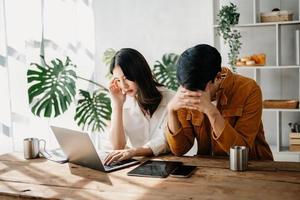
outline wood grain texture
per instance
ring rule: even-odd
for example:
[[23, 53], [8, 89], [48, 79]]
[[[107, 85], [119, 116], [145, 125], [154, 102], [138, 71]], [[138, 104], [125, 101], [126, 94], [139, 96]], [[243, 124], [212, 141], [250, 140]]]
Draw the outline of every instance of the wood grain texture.
[[126, 173], [136, 166], [110, 173], [104, 173], [72, 164], [60, 164], [42, 159], [28, 160], [24, 160], [22, 154], [14, 153], [0, 156], [0, 199], [5, 196], [3, 199], [131, 199], [230, 199], [298, 199], [300, 195], [300, 163], [274, 162], [261, 162], [249, 161], [249, 170], [245, 172], [235, 172], [228, 169], [228, 159], [204, 157], [177, 157], [168, 155], [155, 158], [163, 160], [179, 160], [187, 164], [199, 166], [198, 169], [192, 177], [186, 179], [169, 177], [165, 179], [157, 178], [148, 178], [127, 176]]

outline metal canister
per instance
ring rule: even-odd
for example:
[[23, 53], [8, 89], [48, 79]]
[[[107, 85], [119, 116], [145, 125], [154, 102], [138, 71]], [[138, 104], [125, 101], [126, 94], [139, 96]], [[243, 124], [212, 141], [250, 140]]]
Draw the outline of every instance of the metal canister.
[[38, 158], [39, 156], [39, 139], [35, 138], [26, 138], [23, 140], [24, 152], [24, 157], [25, 159], [29, 159]]
[[248, 148], [245, 146], [234, 146], [230, 148], [230, 169], [234, 171], [244, 171], [247, 169], [248, 165]]

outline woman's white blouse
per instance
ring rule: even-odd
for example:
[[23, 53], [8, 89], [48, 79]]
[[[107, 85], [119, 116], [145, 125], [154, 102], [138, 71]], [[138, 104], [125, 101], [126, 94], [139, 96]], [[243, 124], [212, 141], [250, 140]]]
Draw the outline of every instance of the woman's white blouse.
[[123, 108], [123, 125], [125, 130], [126, 142], [127, 147], [150, 147], [153, 152], [155, 156], [168, 151], [169, 148], [164, 134], [164, 129], [166, 125], [167, 121], [167, 103], [171, 100], [175, 93], [175, 92], [163, 87], [158, 88], [162, 95], [162, 99], [158, 107], [152, 116], [145, 116], [141, 110], [136, 100], [132, 97], [127, 96]]

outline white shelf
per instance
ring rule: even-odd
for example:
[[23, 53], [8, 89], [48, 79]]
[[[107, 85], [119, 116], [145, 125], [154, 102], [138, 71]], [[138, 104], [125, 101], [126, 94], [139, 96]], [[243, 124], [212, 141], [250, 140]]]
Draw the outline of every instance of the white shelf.
[[289, 151], [289, 147], [281, 147], [280, 151], [277, 150], [277, 146], [275, 145], [269, 145], [273, 155], [276, 159], [277, 155], [285, 155], [298, 156], [300, 153], [300, 152], [297, 152]]
[[300, 109], [278, 109], [268, 108], [264, 108], [263, 111], [275, 112], [279, 111], [284, 112], [300, 112]]
[[[268, 66], [237, 66], [236, 68], [238, 73], [244, 76], [254, 79], [262, 89], [263, 95], [266, 99], [287, 99], [291, 98], [300, 99], [300, 69], [299, 58], [297, 54], [297, 46], [299, 43], [297, 37], [297, 32], [300, 28], [300, 0], [290, 0], [292, 1], [280, 0], [276, 1], [272, 0], [253, 0], [249, 1], [233, 1], [237, 6], [240, 13], [240, 23], [232, 27], [240, 30], [242, 37], [242, 47], [239, 57], [264, 52], [267, 56]], [[270, 146], [275, 160], [282, 161], [291, 161], [300, 162], [300, 152], [290, 152], [288, 149], [288, 134], [290, 130], [288, 122], [300, 123], [300, 108], [294, 109], [263, 108], [263, 119], [265, 136]], [[275, 7], [282, 9], [291, 9], [294, 14], [294, 21], [259, 23], [260, 19], [260, 13], [266, 11], [271, 10]], [[223, 38], [219, 35], [215, 33], [214, 41], [215, 47], [220, 50], [221, 54], [224, 58], [223, 65], [227, 65], [229, 48], [224, 43]], [[214, 15], [214, 22], [213, 31], [216, 33], [219, 26], [217, 24], [217, 13], [223, 5], [228, 5], [231, 0], [224, 0], [220, 1], [213, 1]]]
[[299, 69], [300, 67], [300, 66], [295, 65], [293, 66], [237, 66], [236, 68], [239, 70], [248, 69], [246, 70], [253, 69], [257, 69], [261, 70], [270, 69]]
[[300, 151], [289, 151], [289, 147], [281, 147], [279, 152], [277, 153], [288, 154], [295, 155], [299, 155], [300, 153]]
[[[236, 28], [242, 27], [240, 28], [245, 27], [256, 27], [269, 26], [284, 25], [295, 25], [300, 24], [300, 21], [285, 21], [283, 22], [271, 22], [261, 23], [245, 24], [239, 24], [232, 26]], [[218, 28], [220, 26], [218, 25], [214, 25], [214, 28]]]

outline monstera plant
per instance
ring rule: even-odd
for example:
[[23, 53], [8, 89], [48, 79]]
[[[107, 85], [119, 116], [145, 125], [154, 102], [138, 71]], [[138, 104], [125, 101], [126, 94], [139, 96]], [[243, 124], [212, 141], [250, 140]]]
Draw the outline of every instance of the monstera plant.
[[103, 86], [95, 82], [88, 80], [77, 75], [75, 70], [77, 65], [72, 64], [71, 60], [67, 57], [65, 62], [57, 58], [51, 61], [51, 64], [46, 63], [44, 56], [41, 56], [41, 64], [35, 63], [30, 64], [35, 68], [27, 70], [27, 79], [29, 86], [28, 95], [32, 113], [38, 116], [51, 117], [56, 117], [65, 112], [69, 107], [71, 103], [75, 100], [76, 90], [76, 80], [80, 79], [91, 82], [100, 88], [91, 94], [87, 91], [79, 90], [80, 97], [82, 98], [78, 100], [75, 117], [74, 118], [78, 125], [82, 127], [82, 129], [90, 129], [93, 131], [97, 131], [104, 130], [105, 122], [110, 119], [111, 112], [110, 101], [107, 95], [108, 90]]
[[156, 62], [152, 71], [153, 71], [153, 73], [158, 82], [164, 85], [168, 88], [175, 91], [177, 90], [179, 86], [176, 75], [176, 64], [178, 60], [179, 56], [178, 55], [173, 53], [168, 53], [170, 54], [164, 54], [162, 58], [162, 61], [156, 61]]

